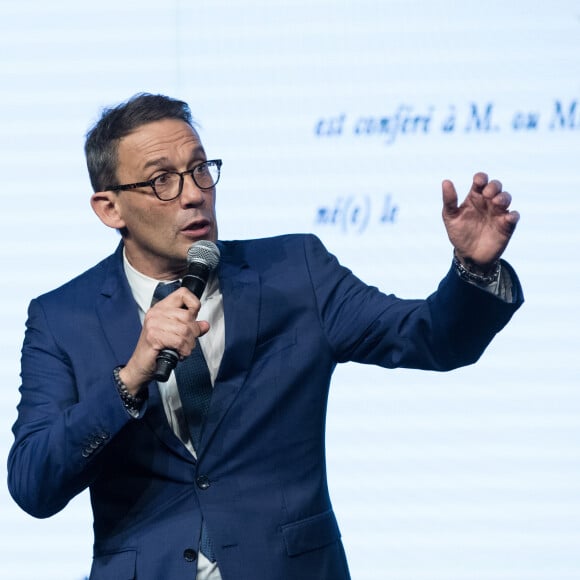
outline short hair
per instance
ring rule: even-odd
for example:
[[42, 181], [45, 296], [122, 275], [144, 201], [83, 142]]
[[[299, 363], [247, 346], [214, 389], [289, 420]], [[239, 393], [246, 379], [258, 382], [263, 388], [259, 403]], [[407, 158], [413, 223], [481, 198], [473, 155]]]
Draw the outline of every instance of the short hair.
[[90, 179], [94, 192], [102, 191], [108, 186], [115, 183], [118, 164], [118, 146], [121, 139], [145, 124], [166, 119], [173, 119], [182, 120], [193, 128], [194, 124], [189, 105], [183, 101], [157, 94], [138, 93], [126, 101], [114, 107], [104, 109], [98, 122], [87, 132], [85, 144], [85, 155]]

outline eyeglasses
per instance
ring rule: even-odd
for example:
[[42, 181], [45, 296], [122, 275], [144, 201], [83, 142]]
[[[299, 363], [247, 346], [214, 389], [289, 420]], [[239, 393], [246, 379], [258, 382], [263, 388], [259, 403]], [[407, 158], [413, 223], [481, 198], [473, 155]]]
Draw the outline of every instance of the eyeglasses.
[[207, 160], [191, 169], [183, 172], [165, 172], [150, 180], [131, 184], [118, 185], [104, 187], [108, 191], [117, 191], [134, 189], [149, 186], [153, 189], [155, 196], [162, 201], [170, 201], [180, 196], [183, 189], [185, 175], [190, 175], [198, 188], [204, 190], [212, 189], [219, 181], [222, 163], [221, 159]]

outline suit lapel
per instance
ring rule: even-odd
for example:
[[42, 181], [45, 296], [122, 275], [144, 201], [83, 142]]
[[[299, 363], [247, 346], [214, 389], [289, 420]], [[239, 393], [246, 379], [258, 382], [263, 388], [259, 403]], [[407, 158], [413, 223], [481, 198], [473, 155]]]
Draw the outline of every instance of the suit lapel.
[[141, 330], [141, 325], [138, 314], [138, 309], [133, 297], [124, 273], [122, 263], [122, 246], [121, 244], [110, 262], [97, 304], [97, 313], [100, 319], [102, 327], [118, 364], [125, 364], [133, 352]]
[[[97, 312], [106, 336], [115, 357], [115, 365], [126, 363], [132, 354], [137, 343], [142, 327], [138, 313], [138, 308], [135, 302], [124, 272], [121, 244], [110, 262], [97, 304]], [[149, 385], [149, 398], [144, 419], [157, 436], [172, 450], [188, 460], [193, 462], [193, 458], [181, 441], [173, 432], [168, 424], [157, 383], [153, 380]]]
[[209, 442], [243, 385], [251, 364], [258, 333], [258, 317], [260, 298], [260, 281], [258, 273], [250, 269], [244, 258], [237, 254], [241, 252], [242, 244], [230, 242], [231, 243], [220, 243], [221, 257], [218, 273], [223, 300], [225, 327], [225, 349], [212, 396], [210, 408], [207, 415], [201, 442], [201, 452]]

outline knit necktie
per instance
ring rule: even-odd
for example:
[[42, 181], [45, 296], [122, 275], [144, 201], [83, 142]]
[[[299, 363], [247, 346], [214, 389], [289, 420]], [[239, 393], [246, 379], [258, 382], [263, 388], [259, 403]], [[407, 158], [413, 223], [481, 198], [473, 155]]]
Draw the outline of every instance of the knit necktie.
[[[199, 444], [203, 425], [209, 406], [213, 389], [209, 370], [201, 348], [198, 342], [191, 354], [184, 360], [178, 363], [174, 371], [182, 405], [182, 409], [188, 426], [193, 447], [199, 457]], [[153, 296], [152, 305], [166, 297], [180, 287], [180, 281], [168, 283], [158, 283]], [[211, 541], [206, 530], [205, 522], [202, 520], [202, 526], [199, 550], [212, 562], [216, 561]]]

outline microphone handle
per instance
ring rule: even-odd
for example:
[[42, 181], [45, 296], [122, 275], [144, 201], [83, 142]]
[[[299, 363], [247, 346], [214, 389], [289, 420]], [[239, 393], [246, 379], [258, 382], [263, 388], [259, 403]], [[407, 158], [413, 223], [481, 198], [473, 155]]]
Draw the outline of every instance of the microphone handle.
[[[165, 382], [168, 380], [172, 370], [174, 370], [179, 360], [179, 356], [177, 352], [172, 349], [164, 349], [159, 352], [156, 361], [156, 370], [154, 374], [154, 379], [159, 382]], [[206, 286], [208, 277], [210, 272], [210, 268], [200, 268], [198, 263], [196, 270], [204, 270], [198, 273], [190, 272], [184, 276], [181, 283], [181, 287], [185, 287], [199, 299], [200, 299]]]
[[177, 352], [171, 349], [163, 349], [158, 354], [156, 360], [156, 369], [153, 378], [159, 382], [167, 382], [171, 373], [175, 368], [179, 359]]

